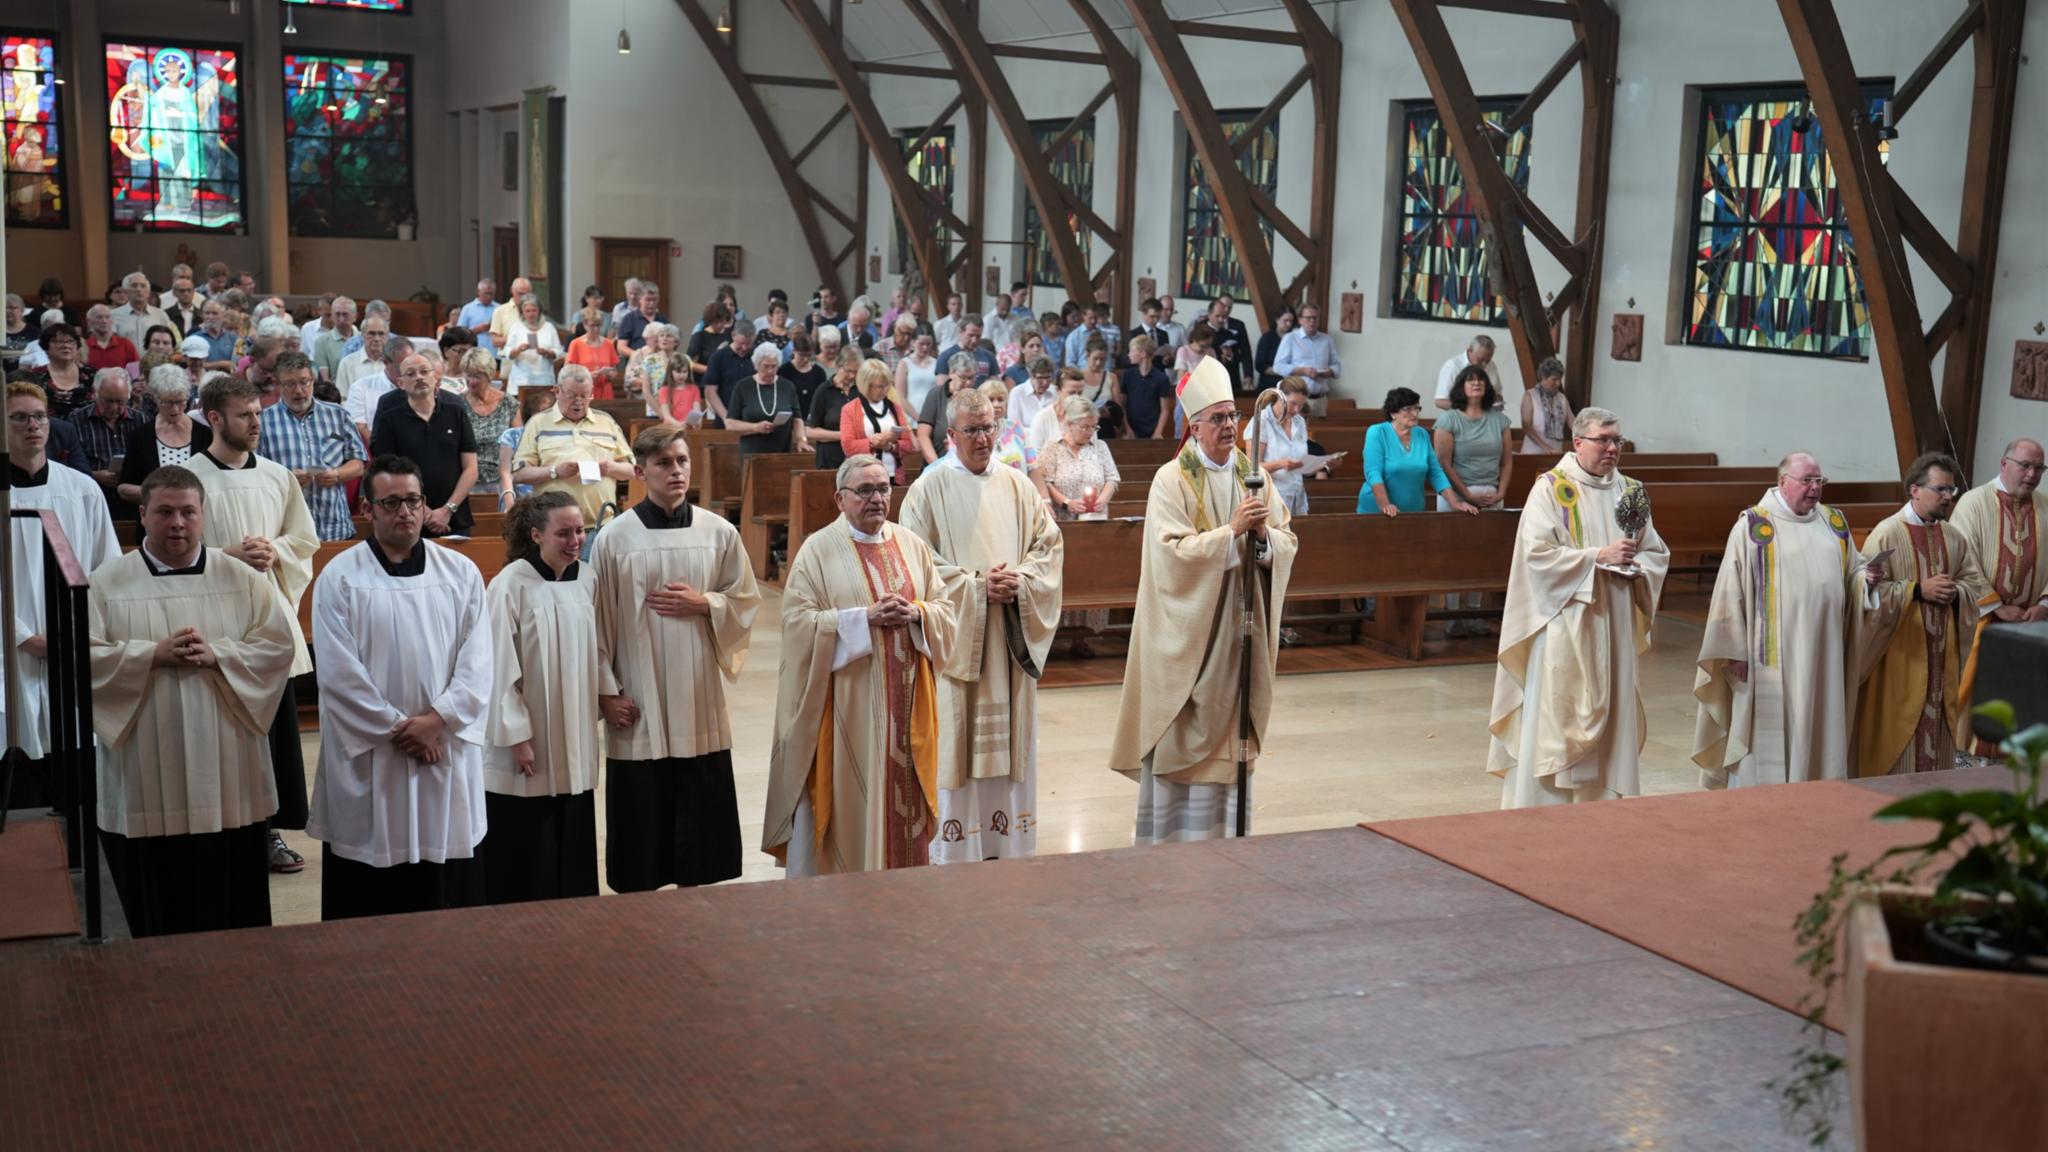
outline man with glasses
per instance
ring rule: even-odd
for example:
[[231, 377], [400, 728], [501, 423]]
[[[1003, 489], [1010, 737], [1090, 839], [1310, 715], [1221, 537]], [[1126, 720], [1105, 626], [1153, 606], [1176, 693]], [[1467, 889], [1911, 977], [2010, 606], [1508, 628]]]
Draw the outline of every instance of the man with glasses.
[[360, 325], [361, 347], [341, 358], [336, 366], [332, 377], [336, 390], [344, 403], [348, 400], [358, 380], [383, 374], [384, 368], [384, 349], [389, 337], [389, 321], [382, 317], [369, 317]]
[[372, 456], [396, 455], [416, 464], [421, 487], [430, 503], [421, 525], [426, 536], [468, 536], [474, 522], [467, 498], [476, 481], [478, 446], [462, 400], [442, 397], [438, 357], [415, 353], [406, 359], [400, 373], [404, 402], [382, 405], [372, 420], [370, 450]]
[[[1953, 524], [1967, 542], [1987, 585], [1978, 589], [1976, 639], [1981, 642], [1986, 628], [2048, 620], [2048, 493], [2041, 490], [2045, 455], [2041, 441], [2022, 437], [2009, 443], [2002, 452], [1998, 474], [1990, 484], [1970, 491], [1956, 502]], [[1970, 727], [1978, 650], [1973, 644], [1963, 676], [1957, 714], [1957, 744], [1984, 756], [1995, 755], [1996, 749], [1976, 741]]]
[[494, 688], [492, 629], [486, 613], [486, 589], [477, 566], [460, 552], [423, 541], [428, 511], [418, 468], [408, 459], [379, 455], [366, 469], [363, 494], [370, 509], [371, 537], [328, 562], [313, 590], [314, 645], [320, 671], [320, 761], [308, 831], [323, 843], [321, 899], [323, 921], [483, 904], [485, 875], [474, 854], [487, 829], [483, 778], [487, 715]]
[[1302, 305], [1298, 312], [1299, 326], [1281, 337], [1272, 370], [1278, 377], [1299, 376], [1307, 383], [1311, 415], [1321, 415], [1325, 399], [1333, 392], [1342, 371], [1341, 362], [1332, 337], [1320, 328], [1321, 308], [1311, 303]]
[[316, 398], [314, 367], [301, 353], [289, 350], [278, 357], [276, 371], [282, 402], [261, 411], [259, 443], [261, 454], [289, 469], [307, 501], [318, 535], [324, 541], [353, 539], [356, 533], [346, 495], [349, 484], [361, 474], [368, 457], [351, 418], [341, 405]]
[[1236, 446], [1238, 422], [1231, 371], [1215, 359], [1205, 359], [1191, 371], [1178, 399], [1192, 435], [1177, 457], [1157, 470], [1149, 486], [1138, 597], [1109, 767], [1139, 783], [1135, 842], [1140, 844], [1214, 838], [1231, 834], [1246, 798], [1237, 789], [1240, 673], [1245, 670], [1240, 622], [1248, 580], [1253, 622], [1249, 675], [1252, 736], [1243, 756], [1254, 762], [1267, 736], [1281, 614], [1297, 543], [1284, 505], [1271, 483], [1252, 491], [1253, 464]]
[[955, 658], [956, 620], [929, 547], [918, 535], [888, 520], [891, 477], [878, 458], [864, 453], [849, 456], [835, 475], [839, 520], [807, 538], [791, 562], [783, 597], [782, 651], [763, 843], [793, 877], [929, 864], [938, 825], [938, 719], [934, 672]]
[[1618, 471], [1623, 441], [1618, 415], [1588, 406], [1573, 421], [1573, 451], [1534, 484], [1522, 510], [1508, 584], [1490, 723], [1489, 772], [1503, 779], [1502, 808], [1585, 802], [1640, 794], [1639, 757], [1647, 736], [1647, 716], [1638, 679], [1670, 561], [1669, 550], [1647, 518], [1638, 531], [1626, 532], [1617, 523], [1617, 506], [1640, 497], [1641, 484]]
[[1867, 557], [1856, 548], [1846, 516], [1820, 501], [1828, 480], [1813, 455], [1795, 451], [1780, 461], [1778, 485], [1736, 519], [1726, 543], [1697, 664], [1694, 693], [1699, 702], [1692, 757], [1709, 789], [1848, 777], [1850, 760], [1852, 708], [1864, 673], [1857, 656], [1885, 640], [1898, 619], [1905, 585], [1887, 581], [1888, 557], [1879, 551]]
[[1955, 768], [1957, 708], [1966, 642], [1975, 629], [1975, 604], [1988, 586], [1966, 538], [1949, 520], [1960, 488], [1961, 468], [1950, 456], [1929, 453], [1914, 461], [1905, 477], [1908, 504], [1873, 528], [1864, 545], [1865, 552], [1890, 551], [1898, 559], [1901, 573], [1911, 573], [1907, 607], [1859, 692], [1855, 733], [1855, 776], [1864, 777]]
[[1063, 556], [1062, 533], [1025, 472], [994, 462], [993, 450], [999, 429], [991, 399], [970, 388], [950, 397], [947, 430], [951, 450], [922, 472], [905, 497], [899, 519], [905, 529], [930, 544], [946, 596], [953, 605], [959, 638], [947, 662], [938, 666], [937, 834], [931, 848], [931, 861], [939, 864], [1028, 856], [1034, 853], [1036, 828], [1037, 684], [1059, 623]]

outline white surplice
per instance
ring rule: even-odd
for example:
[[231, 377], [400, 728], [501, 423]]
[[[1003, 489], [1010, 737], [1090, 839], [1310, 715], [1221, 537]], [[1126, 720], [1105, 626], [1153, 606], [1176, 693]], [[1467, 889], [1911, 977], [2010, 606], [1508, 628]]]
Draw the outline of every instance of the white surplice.
[[[453, 549], [425, 542], [425, 568], [418, 576], [392, 576], [365, 541], [329, 561], [314, 586], [313, 645], [319, 668], [321, 751], [307, 831], [345, 858], [377, 867], [470, 858], [486, 830], [483, 778], [487, 707], [493, 691], [492, 639], [484, 583], [474, 563]], [[394, 726], [431, 708], [446, 721], [439, 764], [416, 761], [391, 742]]]
[[[526, 797], [579, 794], [594, 789], [603, 757], [603, 726], [597, 705], [598, 649], [594, 567], [578, 564], [573, 579], [549, 580], [530, 562], [522, 559], [508, 563], [490, 583], [487, 594], [493, 630], [494, 684], [487, 720], [486, 791], [500, 795]], [[533, 775], [520, 774], [513, 759], [512, 747], [531, 741], [536, 765]]]
[[[49, 703], [46, 659], [31, 655], [20, 646], [31, 636], [47, 634], [43, 553], [44, 534], [38, 520], [12, 519], [13, 553], [10, 577], [13, 585], [16, 647], [10, 667], [20, 678], [21, 713], [17, 740], [29, 760], [41, 760], [49, 752]], [[104, 494], [92, 477], [62, 465], [47, 464], [45, 483], [12, 488], [12, 507], [17, 510], [52, 510], [81, 568], [88, 573], [121, 554]], [[7, 704], [6, 693], [0, 691], [0, 725], [4, 725]]]
[[268, 573], [283, 599], [294, 637], [294, 659], [290, 674], [296, 677], [312, 670], [312, 662], [297, 622], [300, 602], [313, 578], [312, 563], [320, 541], [303, 493], [288, 469], [266, 457], [251, 455], [252, 467], [224, 470], [205, 452], [195, 452], [186, 465], [200, 480], [205, 493], [204, 545], [224, 549], [240, 545], [245, 535], [268, 539], [277, 556]]

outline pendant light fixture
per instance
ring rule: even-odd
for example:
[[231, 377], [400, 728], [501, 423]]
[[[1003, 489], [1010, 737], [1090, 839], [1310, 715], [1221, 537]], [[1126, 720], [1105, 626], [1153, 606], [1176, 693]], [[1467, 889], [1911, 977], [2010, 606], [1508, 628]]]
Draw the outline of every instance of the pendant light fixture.
[[282, 32], [287, 35], [296, 35], [298, 31], [295, 25], [295, 17], [292, 0], [283, 0], [286, 13], [286, 22]]
[[625, 26], [625, 1], [621, 0], [621, 16], [620, 21], [621, 25], [617, 40], [617, 52], [621, 55], [630, 55], [632, 50], [630, 35]]
[[729, 34], [733, 31], [729, 5], [722, 5], [715, 30], [722, 34]]

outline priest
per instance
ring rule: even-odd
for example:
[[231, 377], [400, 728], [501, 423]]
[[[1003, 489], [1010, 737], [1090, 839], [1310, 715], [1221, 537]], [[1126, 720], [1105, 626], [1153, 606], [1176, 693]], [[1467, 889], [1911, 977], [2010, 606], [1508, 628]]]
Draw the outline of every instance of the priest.
[[[1239, 415], [1233, 399], [1231, 373], [1215, 360], [1205, 359], [1180, 380], [1178, 401], [1192, 435], [1177, 457], [1156, 471], [1149, 486], [1137, 604], [1109, 766], [1139, 784], [1135, 841], [1141, 844], [1220, 837], [1236, 827], [1238, 806], [1249, 801], [1236, 788], [1238, 757], [1255, 762], [1265, 739], [1279, 644], [1280, 616], [1297, 544], [1283, 503], [1271, 484], [1256, 492], [1247, 485], [1255, 466], [1235, 444]], [[1253, 623], [1249, 667], [1251, 731], [1247, 747], [1239, 748], [1242, 595], [1245, 581], [1251, 581]]]
[[[1965, 539], [1988, 586], [1980, 590], [1975, 639], [1980, 642], [1986, 629], [2008, 624], [2048, 620], [2048, 493], [2040, 490], [2044, 467], [2043, 444], [2036, 439], [2022, 438], [2009, 443], [2001, 455], [1999, 473], [1990, 485], [1974, 489], [1958, 499], [1952, 524]], [[1972, 644], [1962, 676], [1956, 711], [1958, 745], [1980, 756], [1996, 756], [1996, 747], [1973, 736], [1971, 717], [1980, 645]]]
[[322, 842], [322, 919], [331, 920], [474, 905], [485, 901], [484, 874], [474, 855], [487, 830], [483, 775], [487, 707], [494, 691], [492, 641], [484, 584], [476, 565], [459, 552], [422, 539], [427, 512], [418, 465], [401, 457], [379, 456], [365, 470], [363, 493], [371, 512], [372, 537], [329, 561], [314, 585], [313, 646], [319, 668], [321, 750], [308, 831]]
[[[1536, 481], [1522, 509], [1508, 585], [1490, 723], [1489, 772], [1503, 779], [1502, 808], [1518, 808], [1638, 795], [1639, 757], [1647, 736], [1647, 717], [1638, 680], [1641, 660], [1652, 644], [1655, 615], [1671, 556], [1651, 521], [1641, 484], [1618, 471], [1623, 442], [1619, 418], [1609, 410], [1588, 406], [1573, 417], [1573, 450]], [[1643, 517], [1629, 529], [1621, 527], [1617, 513], [1625, 508]]]
[[1780, 461], [1778, 485], [1736, 519], [1728, 537], [1697, 662], [1694, 695], [1698, 702], [1693, 756], [1707, 788], [1847, 778], [1856, 691], [1899, 614], [1902, 586], [1886, 582], [1887, 559], [1875, 554], [1867, 561], [1855, 546], [1842, 512], [1819, 502], [1827, 481], [1813, 455], [1796, 451]]
[[791, 562], [783, 598], [782, 651], [763, 843], [793, 877], [925, 865], [937, 827], [939, 733], [934, 668], [954, 659], [955, 619], [930, 549], [918, 536], [889, 521], [890, 475], [873, 455], [855, 454], [837, 469], [835, 498], [842, 516], [807, 539]]
[[1031, 855], [1035, 846], [1036, 806], [1037, 683], [1058, 626], [1063, 553], [1060, 530], [1024, 472], [992, 461], [998, 423], [991, 400], [972, 389], [954, 393], [948, 402], [948, 453], [922, 472], [905, 497], [898, 522], [931, 547], [942, 586], [955, 614], [957, 638], [947, 661], [937, 669], [938, 740], [937, 833], [930, 859], [940, 864]]
[[[207, 488], [206, 544], [270, 577], [278, 591], [294, 632], [293, 678], [309, 672], [313, 666], [297, 622], [300, 601], [312, 579], [312, 563], [320, 538], [302, 491], [286, 467], [257, 454], [263, 393], [246, 381], [222, 375], [201, 389], [201, 404], [214, 436], [209, 446], [193, 454], [188, 466]], [[306, 786], [295, 690], [287, 681], [269, 723], [273, 770], [277, 775], [278, 810], [271, 820], [271, 868], [281, 872], [299, 872], [304, 860], [284, 843], [275, 830], [307, 828]]]
[[1906, 478], [1909, 503], [1874, 528], [1863, 545], [1866, 552], [1890, 551], [1902, 575], [1910, 573], [1909, 592], [1901, 618], [1860, 690], [1854, 748], [1858, 777], [1931, 771], [1955, 767], [1956, 710], [1965, 645], [1975, 626], [1976, 604], [1986, 585], [1966, 538], [1948, 521], [1960, 485], [1961, 467], [1948, 455], [1927, 454], [1912, 463]]
[[608, 524], [594, 548], [598, 656], [597, 689], [609, 754], [605, 785], [607, 883], [616, 893], [710, 884], [740, 876], [742, 852], [725, 685], [740, 674], [761, 597], [737, 530], [717, 514], [686, 502], [692, 464], [684, 427], [656, 424], [633, 441], [634, 473], [646, 486], [647, 497]]
[[292, 660], [292, 624], [269, 578], [202, 545], [206, 512], [203, 484], [190, 470], [175, 466], [156, 469], [141, 483], [142, 544], [138, 550], [112, 558], [92, 572], [88, 600], [101, 842], [130, 931], [135, 937], [269, 925], [267, 817], [278, 807], [266, 730]]
[[[50, 425], [48, 396], [40, 386], [24, 381], [7, 383], [5, 405], [13, 507], [18, 511], [52, 510], [81, 569], [88, 572], [121, 553], [104, 493], [90, 475], [52, 462], [48, 454]], [[0, 805], [31, 809], [55, 803], [61, 795], [44, 762], [50, 753], [50, 729], [43, 534], [39, 520], [18, 517], [11, 521], [15, 643], [1, 682], [19, 685], [18, 743], [30, 767], [14, 777], [12, 799], [0, 795]], [[4, 725], [8, 694], [0, 691], [0, 725]]]

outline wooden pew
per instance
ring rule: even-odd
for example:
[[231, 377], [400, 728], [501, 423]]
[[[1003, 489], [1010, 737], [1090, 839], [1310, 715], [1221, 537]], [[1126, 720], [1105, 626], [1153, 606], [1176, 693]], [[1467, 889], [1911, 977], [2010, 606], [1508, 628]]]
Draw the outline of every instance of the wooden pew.
[[[835, 494], [836, 473], [830, 470], [800, 469], [791, 472], [789, 477], [788, 534], [785, 554], [793, 560], [807, 537], [832, 523], [839, 515]], [[908, 486], [894, 486], [891, 493], [890, 520], [896, 519]]]
[[809, 470], [814, 460], [813, 453], [760, 453], [744, 461], [742, 504], [738, 526], [756, 578], [765, 581], [773, 575], [772, 546], [776, 530], [789, 525], [791, 477], [797, 470]]
[[692, 484], [697, 488], [699, 506], [714, 510], [729, 521], [736, 521], [743, 498], [743, 463], [737, 442], [713, 442], [705, 445], [702, 456], [692, 449]]

